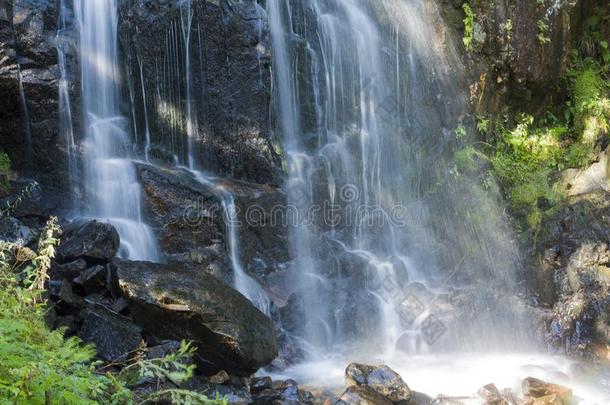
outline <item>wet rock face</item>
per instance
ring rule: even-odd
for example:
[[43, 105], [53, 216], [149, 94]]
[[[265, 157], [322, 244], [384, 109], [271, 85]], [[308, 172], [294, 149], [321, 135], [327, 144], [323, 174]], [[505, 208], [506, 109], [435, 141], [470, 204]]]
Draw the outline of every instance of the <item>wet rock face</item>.
[[[594, 14], [594, 10], [599, 9], [604, 16], [607, 12], [609, 6], [606, 0], [561, 1], [528, 1], [512, 0], [500, 2], [484, 0], [472, 0], [468, 2], [475, 14], [473, 50], [470, 54], [477, 67], [472, 70], [475, 83], [472, 89], [478, 91], [484, 88], [482, 104], [492, 114], [499, 113], [502, 106], [509, 101], [523, 110], [535, 111], [546, 102], [562, 102], [564, 95], [563, 91], [549, 91], [564, 75], [569, 66], [571, 50], [577, 48], [584, 28], [584, 21]], [[439, 0], [445, 18], [454, 29], [454, 35], [459, 38], [464, 32], [462, 1], [450, 0]], [[603, 37], [608, 35], [607, 31], [601, 33]]]
[[236, 181], [225, 181], [216, 185], [204, 185], [194, 179], [192, 175], [186, 171], [142, 164], [138, 164], [140, 180], [144, 191], [143, 200], [148, 216], [149, 221], [159, 239], [159, 245], [168, 262], [198, 263], [209, 273], [231, 285], [233, 275], [228, 257], [227, 234], [221, 197], [218, 188], [222, 188], [234, 196], [239, 223], [240, 259], [243, 267], [262, 284], [268, 285], [267, 275], [276, 271], [280, 265], [288, 260], [287, 228], [280, 217], [273, 218], [274, 208], [286, 206], [283, 194], [277, 188]]
[[545, 382], [535, 378], [529, 377], [522, 381], [522, 385], [523, 394], [525, 397], [525, 403], [532, 403], [536, 405], [550, 404], [551, 405], [558, 404], [556, 405], [568, 404], [573, 402], [572, 392], [569, 388], [562, 386]]
[[365, 386], [353, 386], [347, 388], [338, 402], [339, 405], [390, 405], [394, 403], [369, 387]]
[[220, 203], [213, 195], [210, 190], [197, 183], [190, 174], [180, 170], [161, 169], [150, 165], [139, 165], [139, 176], [144, 191], [143, 198], [144, 206], [149, 215], [149, 223], [153, 228], [159, 240], [159, 245], [168, 261], [201, 263], [207, 265], [214, 263], [225, 267], [224, 227]]
[[68, 183], [66, 150], [59, 128], [58, 80], [59, 76], [56, 42], [58, 12], [55, 0], [5, 0], [0, 3], [0, 96], [0, 120], [3, 124], [0, 128], [0, 148], [8, 153], [14, 170], [35, 177], [43, 187], [45, 195], [43, 201], [47, 208], [62, 208], [67, 204], [69, 187]]
[[[606, 358], [610, 325], [608, 315], [610, 308], [610, 211], [610, 197], [605, 191], [575, 198], [543, 227], [544, 232], [539, 236], [537, 256], [542, 263], [541, 267], [536, 260], [531, 269], [530, 284], [544, 302], [553, 306], [547, 321], [548, 343], [553, 350], [570, 354], [575, 354], [600, 359]], [[549, 292], [549, 284], [553, 288]]]
[[[156, 151], [164, 150], [174, 155], [184, 164], [188, 164], [187, 95], [191, 97], [192, 146], [195, 163], [207, 171], [252, 182], [280, 185], [280, 160], [271, 139], [269, 124], [269, 111], [271, 90], [269, 33], [265, 10], [256, 1], [212, 0], [185, 2], [182, 8], [174, 2], [128, 0], [121, 3], [119, 9], [119, 36], [125, 57], [137, 114], [136, 131], [143, 140], [146, 126], [144, 110], [145, 100], [152, 143]], [[189, 59], [186, 58], [185, 38], [188, 38]], [[187, 79], [187, 61], [191, 69], [191, 76]], [[144, 93], [141, 84], [140, 78], [144, 78]], [[187, 80], [191, 89], [187, 94]]]
[[12, 217], [2, 217], [0, 220], [0, 239], [6, 241], [22, 246], [26, 246], [32, 242], [35, 236], [32, 230], [17, 219]]
[[113, 260], [114, 285], [129, 300], [129, 307], [137, 323], [153, 335], [161, 338], [192, 340], [199, 351], [199, 371], [213, 373], [222, 370], [238, 375], [247, 376], [273, 360], [277, 354], [277, 342], [274, 323], [257, 309], [243, 296], [201, 269], [178, 264], [163, 265], [144, 262], [132, 262], [121, 260]]

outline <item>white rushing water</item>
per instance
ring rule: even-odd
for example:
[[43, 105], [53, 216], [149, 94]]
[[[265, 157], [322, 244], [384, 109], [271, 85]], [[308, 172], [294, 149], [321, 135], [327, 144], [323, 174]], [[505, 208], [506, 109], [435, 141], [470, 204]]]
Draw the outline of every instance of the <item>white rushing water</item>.
[[312, 221], [301, 220], [290, 229], [291, 273], [295, 275], [296, 293], [304, 314], [303, 327], [287, 331], [304, 353], [305, 361], [284, 371], [283, 375], [314, 386], [344, 387], [343, 374], [348, 362], [359, 360], [394, 367], [414, 389], [430, 394], [473, 395], [485, 384], [493, 382], [504, 388], [514, 388], [521, 378], [538, 375], [552, 381], [570, 383], [578, 395], [595, 404], [600, 394], [587, 383], [571, 379], [568, 360], [537, 355], [538, 345], [528, 334], [534, 329], [519, 302], [516, 275], [520, 262], [511, 229], [503, 213], [495, 185], [453, 171], [452, 150], [469, 145], [468, 135], [458, 136], [467, 107], [460, 63], [451, 44], [433, 28], [439, 17], [433, 6], [421, 0], [403, 1], [313, 0], [304, 3], [267, 0], [273, 49], [274, 104], [278, 132], [282, 135], [288, 178], [285, 185], [289, 205], [297, 210], [301, 219], [332, 205], [343, 217], [334, 222], [321, 215]]
[[528, 377], [538, 378], [553, 383], [569, 386], [573, 391], [573, 395], [580, 405], [602, 405], [610, 402], [609, 394], [599, 389], [599, 382], [583, 373], [579, 376], [577, 364], [573, 361], [564, 358], [524, 353], [471, 353], [469, 354], [454, 354], [450, 356], [422, 355], [398, 356], [392, 359], [378, 359], [356, 354], [347, 359], [339, 355], [331, 356], [312, 362], [303, 363], [287, 369], [282, 372], [271, 374], [273, 378], [294, 378], [304, 386], [316, 390], [326, 390], [340, 394], [345, 386], [345, 369], [350, 362], [359, 361], [369, 364], [387, 364], [400, 374], [412, 390], [423, 393], [433, 398], [440, 396], [458, 397], [463, 404], [483, 404], [484, 402], [477, 394], [480, 388], [492, 382], [499, 390], [509, 389], [520, 396], [522, 380]]
[[83, 118], [85, 153], [84, 163], [85, 173], [86, 201], [83, 214], [89, 216], [110, 222], [117, 228], [121, 238], [121, 247], [120, 254], [133, 260], [159, 260], [157, 246], [152, 230], [143, 222], [141, 207], [141, 190], [134, 165], [131, 159], [132, 144], [125, 120], [120, 108], [119, 90], [120, 80], [117, 43], [117, 12], [115, 0], [77, 0], [74, 4], [76, 18], [79, 24]]

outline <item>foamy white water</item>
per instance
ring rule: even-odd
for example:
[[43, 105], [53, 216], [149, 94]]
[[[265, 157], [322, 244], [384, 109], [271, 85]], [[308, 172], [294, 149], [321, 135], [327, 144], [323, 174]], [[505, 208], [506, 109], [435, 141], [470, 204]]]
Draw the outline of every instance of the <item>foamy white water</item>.
[[121, 239], [120, 255], [132, 259], [157, 261], [159, 258], [157, 244], [152, 231], [143, 221], [141, 206], [141, 189], [131, 157], [132, 144], [125, 119], [121, 113], [119, 91], [120, 76], [118, 62], [117, 31], [117, 6], [115, 0], [77, 0], [74, 4], [75, 14], [79, 24], [83, 118], [85, 135], [85, 187], [86, 201], [82, 214], [110, 222], [116, 227]]
[[486, 384], [493, 383], [499, 390], [510, 389], [517, 394], [521, 394], [521, 381], [527, 377], [538, 378], [548, 382], [564, 385], [572, 389], [575, 397], [580, 405], [602, 405], [610, 403], [610, 387], [604, 387], [600, 378], [591, 377], [578, 372], [578, 366], [574, 361], [561, 357], [516, 353], [505, 354], [499, 353], [449, 353], [438, 355], [395, 356], [391, 359], [372, 356], [352, 356], [348, 359], [339, 355], [330, 355], [318, 361], [307, 362], [287, 369], [280, 373], [270, 375], [274, 378], [291, 378], [307, 388], [328, 390], [340, 394], [345, 388], [344, 371], [350, 362], [362, 362], [366, 364], [386, 364], [399, 373], [412, 390], [424, 393], [433, 398], [440, 395], [458, 397], [470, 397], [463, 402], [470, 404], [481, 404], [482, 400], [477, 394], [478, 390]]

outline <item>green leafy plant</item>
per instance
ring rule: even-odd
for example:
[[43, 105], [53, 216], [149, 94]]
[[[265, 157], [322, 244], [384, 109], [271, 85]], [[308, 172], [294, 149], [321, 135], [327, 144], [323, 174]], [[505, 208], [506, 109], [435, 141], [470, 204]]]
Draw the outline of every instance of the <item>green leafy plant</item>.
[[3, 194], [7, 192], [9, 188], [9, 177], [11, 165], [11, 162], [9, 157], [4, 151], [0, 151], [0, 194]]
[[[115, 399], [114, 395], [121, 392], [120, 386], [116, 386], [108, 377], [95, 375], [95, 364], [92, 360], [95, 353], [93, 346], [82, 345], [78, 338], [64, 339], [62, 330], [50, 331], [46, 326], [44, 320], [46, 309], [43, 298], [43, 291], [37, 288], [45, 278], [48, 265], [54, 254], [53, 248], [56, 244], [57, 219], [51, 217], [39, 242], [40, 251], [36, 252], [5, 242], [0, 242], [0, 360], [0, 403], [21, 404], [43, 404], [47, 403], [70, 404], [94, 404], [100, 401]], [[24, 265], [28, 287], [24, 286], [17, 277], [18, 272]]]
[[463, 123], [461, 121], [456, 128], [454, 130], [454, 134], [456, 138], [458, 141], [462, 141], [466, 138], [467, 134], [467, 130]]
[[151, 359], [140, 359], [134, 363], [125, 367], [119, 375], [120, 380], [125, 382], [129, 386], [135, 385], [142, 381], [151, 379], [160, 380], [167, 380], [177, 386], [187, 381], [192, 377], [196, 367], [194, 364], [189, 364], [190, 359], [196, 350], [190, 342], [183, 341], [178, 349], [175, 353], [171, 353], [161, 358]]
[[544, 19], [541, 19], [537, 21], [537, 23], [538, 33], [537, 38], [541, 45], [549, 44], [551, 40], [548, 36], [549, 29], [550, 29], [548, 24], [547, 23]]
[[474, 32], [475, 20], [476, 16], [471, 7], [468, 3], [463, 3], [462, 7], [465, 14], [465, 18], [463, 19], [464, 27], [463, 43], [467, 51], [472, 51], [474, 44]]
[[180, 389], [178, 385], [192, 377], [195, 367], [188, 361], [196, 348], [184, 341], [176, 352], [159, 359], [137, 359], [117, 375], [108, 372], [104, 373], [100, 363], [95, 361], [95, 348], [91, 345], [85, 345], [78, 337], [64, 338], [64, 330], [50, 330], [45, 323], [47, 308], [43, 290], [60, 232], [56, 218], [51, 218], [40, 236], [37, 251], [4, 241], [0, 242], [0, 404], [22, 405], [63, 404], [101, 404], [128, 405], [136, 403], [136, 395], [128, 388], [134, 382], [152, 378], [169, 381], [177, 385], [176, 389], [162, 390], [137, 399], [137, 403], [155, 403], [161, 400], [170, 400], [175, 404], [227, 404], [226, 399], [218, 397], [212, 400], [201, 394]]
[[477, 119], [477, 131], [482, 134], [486, 134], [489, 131], [490, 127], [490, 119], [485, 116], [478, 116]]
[[228, 405], [228, 400], [217, 395], [215, 399], [210, 399], [204, 395], [191, 391], [179, 389], [169, 389], [154, 393], [144, 400], [143, 399], [142, 404], [157, 404], [161, 402], [166, 402], [168, 401], [173, 404], [190, 405]]
[[510, 41], [512, 38], [512, 34], [513, 26], [512, 19], [508, 19], [501, 27], [506, 36], [508, 41]]

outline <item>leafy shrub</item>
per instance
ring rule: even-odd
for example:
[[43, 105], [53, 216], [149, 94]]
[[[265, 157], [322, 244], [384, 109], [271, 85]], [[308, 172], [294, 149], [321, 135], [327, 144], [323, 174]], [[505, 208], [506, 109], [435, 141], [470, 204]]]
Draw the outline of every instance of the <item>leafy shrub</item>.
[[[5, 242], [0, 242], [0, 404], [42, 404], [46, 403], [79, 404], [95, 404], [106, 396], [112, 397], [121, 390], [115, 391], [113, 382], [106, 377], [96, 375], [94, 371], [95, 363], [91, 362], [95, 353], [94, 347], [84, 345], [76, 338], [64, 339], [62, 330], [50, 331], [46, 326], [44, 320], [46, 309], [43, 298], [43, 291], [37, 287], [44, 283], [49, 264], [54, 255], [54, 247], [58, 242], [54, 235], [57, 230], [57, 220], [53, 217], [48, 223], [39, 243], [40, 250], [36, 253], [27, 248], [20, 248]], [[25, 275], [26, 285], [21, 284], [16, 275], [16, 270]]]
[[[103, 373], [97, 368], [100, 364], [94, 361], [95, 349], [92, 345], [85, 345], [77, 337], [65, 338], [63, 330], [51, 330], [46, 326], [45, 317], [47, 309], [43, 289], [58, 240], [59, 229], [56, 218], [50, 218], [40, 238], [37, 251], [0, 240], [0, 404], [22, 405], [55, 404], [133, 404], [137, 400], [128, 387], [146, 379], [169, 380], [177, 385], [192, 377], [195, 366], [186, 362], [196, 349], [183, 341], [179, 350], [162, 358], [150, 360], [136, 359], [119, 374]], [[221, 398], [211, 400], [198, 393], [177, 389], [160, 391], [137, 399], [140, 403], [154, 403], [168, 398], [175, 404], [226, 404], [226, 400]]]

